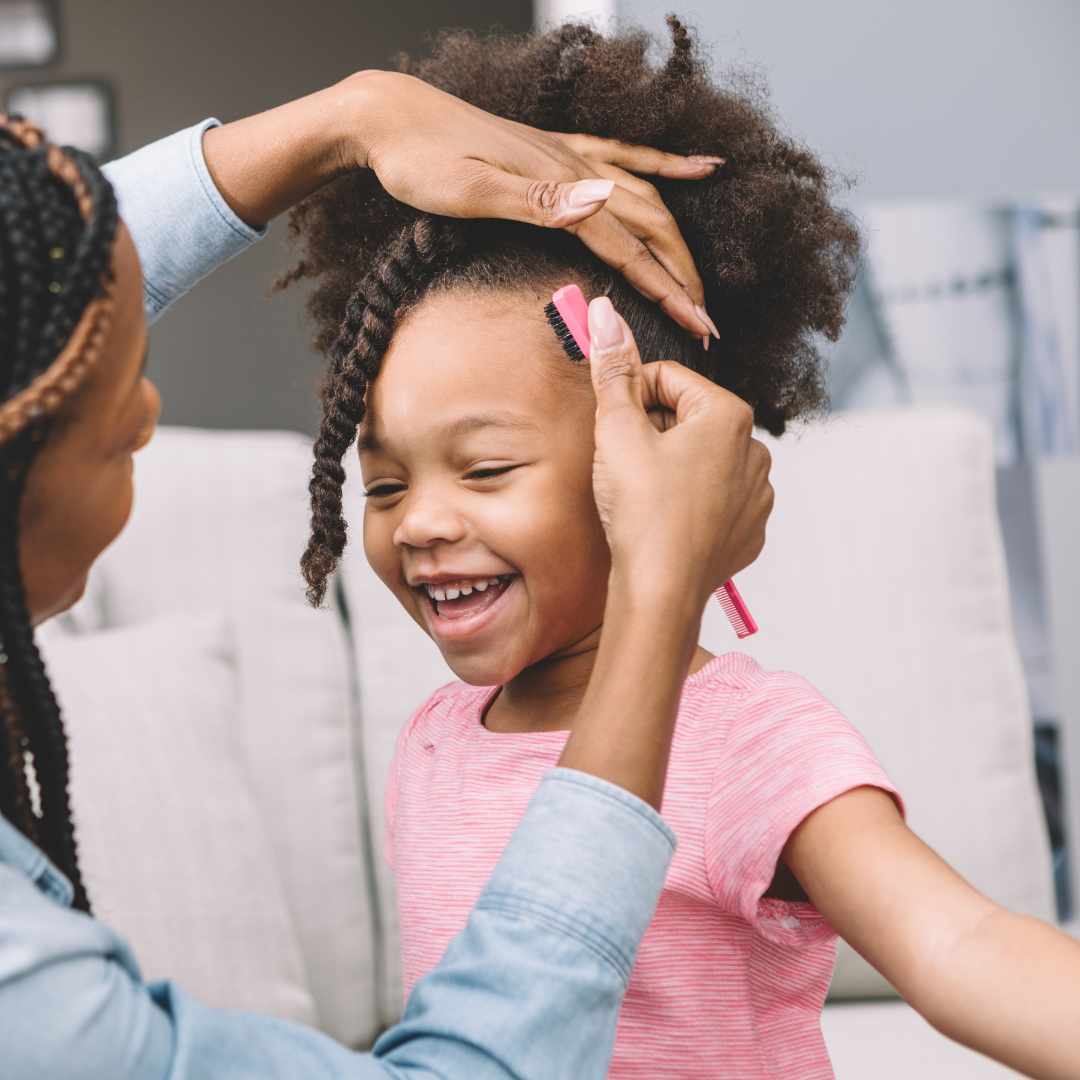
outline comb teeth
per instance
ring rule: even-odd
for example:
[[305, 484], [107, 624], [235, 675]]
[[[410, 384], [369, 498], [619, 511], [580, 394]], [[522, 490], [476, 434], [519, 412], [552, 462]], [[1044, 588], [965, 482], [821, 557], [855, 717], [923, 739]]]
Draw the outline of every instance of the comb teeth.
[[733, 581], [728, 581], [720, 588], [716, 590], [715, 595], [722, 609], [728, 618], [739, 640], [757, 633], [758, 627], [738, 592]]
[[577, 362], [585, 362], [586, 356], [578, 345], [573, 334], [567, 325], [553, 302], [549, 302], [544, 309], [545, 315], [563, 349], [571, 360]]

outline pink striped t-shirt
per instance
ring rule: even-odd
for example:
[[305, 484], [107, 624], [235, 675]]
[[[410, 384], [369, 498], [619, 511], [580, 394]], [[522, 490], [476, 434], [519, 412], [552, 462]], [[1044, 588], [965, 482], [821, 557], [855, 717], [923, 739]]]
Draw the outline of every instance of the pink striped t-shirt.
[[[820, 1029], [820, 1015], [835, 959], [835, 935], [812, 905], [765, 898], [785, 842], [808, 813], [845, 791], [868, 784], [898, 795], [862, 737], [805, 679], [789, 673], [765, 671], [746, 655], [732, 653], [714, 658], [685, 681], [661, 813], [678, 837], [678, 847], [653, 921], [641, 944], [618, 1025], [610, 1078], [711, 1078], [815, 1080], [834, 1076]], [[481, 721], [497, 690], [456, 683], [440, 689], [420, 708], [400, 735], [387, 792], [387, 857], [395, 869], [406, 993], [435, 965], [466, 919], [543, 774], [557, 763], [567, 732], [491, 733]]]

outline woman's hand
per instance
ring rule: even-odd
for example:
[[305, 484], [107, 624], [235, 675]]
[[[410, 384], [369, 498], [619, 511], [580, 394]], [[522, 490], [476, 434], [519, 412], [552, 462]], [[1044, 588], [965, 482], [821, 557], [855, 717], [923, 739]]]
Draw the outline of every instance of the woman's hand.
[[713, 590], [756, 559], [764, 544], [766, 522], [772, 508], [773, 492], [768, 479], [770, 456], [763, 444], [752, 438], [752, 412], [745, 402], [675, 362], [642, 363], [628, 327], [605, 296], [589, 304], [590, 362], [597, 403], [593, 492], [612, 553], [614, 579], [625, 579], [637, 590], [660, 590], [673, 598], [690, 595], [699, 610]]
[[548, 133], [491, 115], [413, 77], [394, 72], [368, 71], [352, 75], [331, 87], [270, 110], [208, 131], [202, 141], [206, 161], [215, 183], [233, 210], [252, 226], [261, 227], [348, 168], [371, 167], [392, 196], [423, 211], [464, 218], [502, 218], [571, 231], [681, 325], [707, 342], [716, 329], [703, 307], [703, 286], [681, 234], [654, 187], [635, 172], [692, 180], [710, 176], [722, 159], [680, 156], [585, 135]]
[[628, 328], [605, 296], [590, 303], [591, 371], [597, 400], [593, 491], [612, 554], [612, 567], [600, 643], [590, 682], [559, 764], [614, 782], [660, 809], [669, 751], [683, 683], [696, 647], [703, 607], [712, 591], [759, 555], [774, 495], [768, 480], [770, 458], [764, 446], [752, 438], [752, 415], [744, 402], [676, 363], [642, 364]]
[[710, 176], [722, 159], [685, 157], [590, 136], [548, 133], [492, 115], [413, 77], [397, 73], [370, 70], [344, 81], [356, 96], [358, 121], [342, 147], [345, 166], [371, 166], [388, 192], [397, 199], [425, 211], [460, 218], [501, 218], [572, 231], [598, 256], [621, 271], [639, 291], [658, 302], [668, 315], [694, 334], [705, 336], [716, 330], [703, 309], [703, 287], [685, 242], [654, 187], [632, 173], [643, 173], [690, 180]]

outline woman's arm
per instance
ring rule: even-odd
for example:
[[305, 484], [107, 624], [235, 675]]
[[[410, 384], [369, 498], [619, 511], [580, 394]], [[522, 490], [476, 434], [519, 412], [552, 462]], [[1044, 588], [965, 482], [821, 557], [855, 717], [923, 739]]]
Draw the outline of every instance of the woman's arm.
[[719, 159], [689, 158], [591, 137], [543, 132], [490, 114], [415, 78], [401, 73], [374, 70], [357, 73], [324, 90], [207, 133], [205, 151], [210, 171], [227, 201], [244, 220], [259, 228], [344, 170], [371, 167], [386, 190], [398, 200], [430, 213], [463, 218], [503, 218], [546, 227], [570, 228], [599, 257], [622, 270], [635, 287], [658, 302], [671, 317], [695, 334], [706, 335], [715, 330], [696, 307], [704, 302], [703, 287], [683, 238], [655, 192], [646, 198], [609, 179], [626, 175], [624, 169], [692, 180], [711, 175]]
[[947, 1036], [1030, 1076], [1066, 1080], [1080, 1075], [1080, 943], [1039, 920], [1006, 911], [977, 892], [905, 826], [892, 799], [877, 789], [861, 788], [835, 799], [810, 815], [792, 835], [783, 858], [830, 925], [885, 976], [917, 1011]]
[[[379, 1040], [373, 1055], [355, 1055], [315, 1031], [272, 1019], [201, 1007], [171, 984], [144, 985], [128, 947], [102, 924], [57, 903], [57, 876], [34, 847], [0, 818], [0, 1054], [5, 1080], [54, 1076], [132, 1080], [335, 1078], [415, 1077], [419, 1080], [604, 1075], [613, 1042], [617, 1015], [640, 939], [653, 915], [675, 841], [654, 810], [633, 793], [659, 805], [678, 696], [703, 605], [710, 589], [757, 556], [771, 502], [766, 452], [752, 447], [745, 404], [676, 365], [641, 366], [629, 336], [606, 350], [603, 321], [593, 327], [593, 372], [598, 396], [596, 498], [612, 546], [613, 566], [602, 644], [603, 668], [590, 685], [576, 742], [541, 786], [468, 921], [436, 969], [413, 990], [403, 1021]], [[670, 408], [679, 422], [661, 435], [644, 413], [652, 402]], [[657, 567], [675, 567], [662, 582]]]
[[121, 211], [138, 247], [148, 285], [148, 310], [154, 316], [207, 272], [257, 239], [269, 221], [348, 168], [371, 167], [392, 196], [421, 209], [450, 216], [506, 218], [545, 226], [569, 228], [602, 259], [622, 268], [631, 282], [695, 335], [714, 329], [701, 308], [704, 290], [685, 244], [658, 196], [636, 181], [612, 187], [629, 170], [691, 180], [711, 175], [717, 159], [693, 159], [585, 136], [547, 133], [495, 117], [407, 75], [375, 71], [360, 73], [315, 94], [221, 127], [210, 121], [113, 162], [105, 169], [118, 191]]
[[[638, 942], [652, 917], [675, 842], [655, 812], [628, 794], [574, 772], [554, 771], [545, 779], [469, 919], [438, 967], [414, 989], [402, 1021], [383, 1036], [372, 1055], [353, 1053], [316, 1031], [276, 1019], [201, 1006], [171, 982], [146, 986], [126, 945], [104, 925], [56, 903], [32, 883], [43, 859], [0, 818], [0, 1072], [6, 1080], [63, 1077], [67, 1080], [297, 1080], [408, 1080], [479, 1080], [531, 1076], [602, 1076], [607, 1068], [619, 1009]], [[20, 847], [29, 853], [24, 873], [16, 867]]]
[[[771, 458], [765, 446], [752, 438], [752, 411], [745, 402], [678, 364], [660, 361], [643, 366], [630, 329], [605, 296], [589, 304], [590, 368], [597, 401], [593, 476], [594, 496], [613, 559], [603, 631], [593, 674], [559, 764], [605, 777], [660, 809], [669, 750], [683, 682], [697, 642], [704, 605], [714, 590], [756, 559], [764, 544], [765, 526], [773, 505], [773, 491], [768, 479]], [[668, 418], [660, 432], [649, 418], [648, 409], [661, 410]]]

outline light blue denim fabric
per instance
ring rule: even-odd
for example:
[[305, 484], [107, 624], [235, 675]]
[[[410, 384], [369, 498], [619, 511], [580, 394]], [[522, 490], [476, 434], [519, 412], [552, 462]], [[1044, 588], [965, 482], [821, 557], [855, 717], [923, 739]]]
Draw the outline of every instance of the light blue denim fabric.
[[145, 311], [151, 323], [202, 278], [264, 236], [266, 231], [253, 229], [236, 216], [213, 183], [202, 152], [202, 134], [219, 122], [212, 118], [156, 142], [106, 165], [104, 169], [116, 192], [120, 214], [130, 231], [143, 266]]
[[381, 1037], [372, 1054], [353, 1053], [316, 1031], [286, 1021], [201, 1006], [172, 982], [144, 983], [129, 947], [104, 924], [69, 909], [70, 885], [37, 848], [0, 817], [0, 1074], [6, 1080], [324, 1080], [328, 1078], [418, 1078], [580, 1080], [605, 1076], [614, 1039], [617, 1016], [641, 935], [651, 920], [674, 847], [674, 836], [654, 811], [623, 790], [571, 769], [549, 771], [461, 934], [452, 942], [439, 966], [416, 986], [401, 1022]]
[[[371, 1055], [351, 1052], [320, 1033], [286, 1021], [201, 1006], [172, 982], [145, 984], [129, 946], [104, 924], [70, 909], [71, 886], [37, 848], [0, 817], [0, 1076], [5, 1080], [257, 1080], [319, 1080], [323, 1078], [529, 1078], [586, 1080], [606, 1074], [618, 1012], [639, 942], [652, 917], [674, 848], [674, 836], [654, 810], [625, 791], [584, 774], [558, 768], [548, 773], [461, 934], [453, 941], [439, 967], [416, 986], [401, 1022], [382, 1037]], [[213, 269], [262, 235], [237, 219], [213, 185], [201, 151], [202, 134], [214, 121], [207, 121], [112, 164], [107, 169], [143, 265], [147, 315], [153, 318]]]

